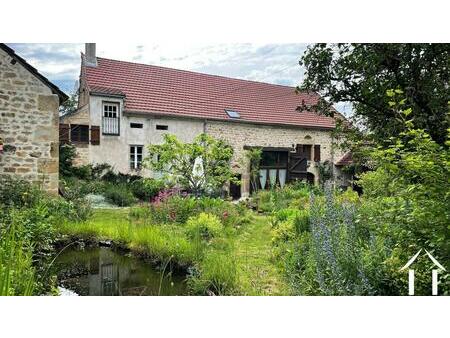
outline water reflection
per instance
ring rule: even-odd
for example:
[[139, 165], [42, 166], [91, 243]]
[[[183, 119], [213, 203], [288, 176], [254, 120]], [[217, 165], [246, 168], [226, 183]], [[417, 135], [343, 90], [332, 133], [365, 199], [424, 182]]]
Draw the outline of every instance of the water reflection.
[[141, 260], [118, 253], [109, 248], [101, 248], [74, 249], [70, 249], [61, 254], [54, 263], [55, 272], [58, 277], [58, 281], [60, 286], [75, 292], [80, 295], [124, 296], [133, 295], [182, 295], [186, 294], [186, 287], [183, 277], [172, 274], [167, 270], [161, 280], [162, 273]]

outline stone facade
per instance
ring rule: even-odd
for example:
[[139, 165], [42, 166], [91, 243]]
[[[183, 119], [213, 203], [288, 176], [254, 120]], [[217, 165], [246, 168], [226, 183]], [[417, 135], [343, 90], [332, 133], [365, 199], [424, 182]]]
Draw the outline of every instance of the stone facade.
[[58, 96], [52, 93], [52, 90], [20, 63], [12, 61], [12, 57], [2, 49], [0, 49], [0, 136], [4, 144], [4, 151], [0, 155], [0, 177], [11, 176], [18, 177], [36, 183], [45, 190], [56, 194], [58, 190], [59, 143], [58, 136], [58, 130], [59, 118], [58, 114], [59, 100]]
[[[328, 130], [306, 129], [298, 127], [280, 126], [270, 126], [246, 123], [230, 122], [208, 121], [206, 124], [206, 132], [212, 137], [225, 140], [233, 147], [234, 153], [232, 162], [232, 166], [235, 171], [240, 174], [242, 178], [241, 187], [241, 193], [244, 197], [248, 195], [250, 190], [249, 175], [249, 168], [245, 163], [244, 146], [269, 147], [279, 147], [294, 148], [296, 144], [313, 145], [321, 145], [321, 162], [327, 161], [334, 163], [342, 156], [342, 152], [333, 145], [332, 133]], [[319, 178], [319, 170], [317, 165], [314, 161], [309, 161], [307, 171], [314, 175], [316, 184]], [[312, 158], [314, 158], [314, 147], [312, 147]]]

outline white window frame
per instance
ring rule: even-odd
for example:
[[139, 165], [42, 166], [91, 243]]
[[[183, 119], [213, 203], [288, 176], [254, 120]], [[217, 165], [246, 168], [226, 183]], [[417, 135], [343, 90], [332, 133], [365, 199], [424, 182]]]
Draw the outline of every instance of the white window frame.
[[[120, 135], [120, 102], [102, 101], [102, 135]], [[106, 109], [110, 107], [112, 109]]]
[[[143, 152], [143, 145], [130, 145], [129, 148], [129, 161], [130, 169], [133, 170], [139, 170], [142, 168]], [[139, 154], [141, 157], [140, 162], [138, 159]], [[139, 147], [140, 149], [140, 155], [138, 152]]]

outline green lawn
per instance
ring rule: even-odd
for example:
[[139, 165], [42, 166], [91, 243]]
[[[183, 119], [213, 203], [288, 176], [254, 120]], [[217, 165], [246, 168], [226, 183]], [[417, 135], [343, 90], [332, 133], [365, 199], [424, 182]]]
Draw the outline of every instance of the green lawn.
[[254, 215], [251, 223], [247, 225], [244, 231], [237, 237], [235, 246], [240, 286], [244, 294], [253, 295], [289, 295], [288, 288], [283, 278], [280, 266], [274, 261], [271, 246], [271, 229], [267, 216], [258, 215]]

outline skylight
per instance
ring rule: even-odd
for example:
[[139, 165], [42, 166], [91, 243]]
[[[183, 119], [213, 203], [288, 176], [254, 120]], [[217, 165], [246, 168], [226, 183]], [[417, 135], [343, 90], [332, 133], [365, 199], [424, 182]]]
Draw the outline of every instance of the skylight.
[[239, 112], [232, 110], [225, 109], [225, 111], [230, 118], [240, 118], [240, 116]]

